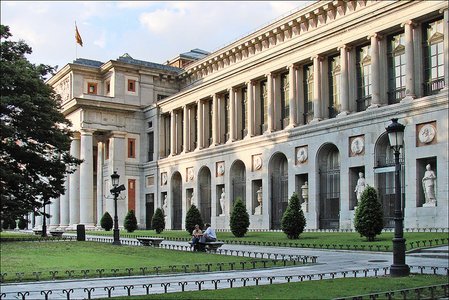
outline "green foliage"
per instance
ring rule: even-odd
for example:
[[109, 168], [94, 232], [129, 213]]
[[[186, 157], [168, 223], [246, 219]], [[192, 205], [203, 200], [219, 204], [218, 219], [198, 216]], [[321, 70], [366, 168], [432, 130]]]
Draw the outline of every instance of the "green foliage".
[[152, 226], [158, 235], [159, 234], [165, 229], [165, 221], [164, 214], [161, 208], [157, 208], [153, 216], [152, 221]]
[[200, 227], [201, 230], [203, 227], [203, 222], [200, 211], [199, 211], [195, 205], [191, 205], [191, 206], [186, 215], [185, 223], [185, 227], [186, 231], [190, 234], [192, 233], [197, 223]]
[[18, 228], [21, 230], [23, 230], [27, 228], [28, 222], [25, 218], [21, 217], [19, 220], [18, 224]]
[[35, 65], [30, 63], [25, 56], [33, 51], [24, 41], [11, 41], [11, 34], [8, 26], [0, 25], [0, 68], [1, 72], [0, 91], [0, 158], [0, 181], [2, 185], [2, 191], [0, 195], [0, 218], [4, 220], [8, 217], [17, 218], [43, 206], [42, 200], [48, 201], [53, 198], [58, 198], [64, 191], [65, 176], [69, 171], [73, 171], [81, 161], [70, 155], [71, 133], [70, 128], [71, 124], [60, 111], [61, 107], [60, 98], [49, 85], [44, 82], [46, 76], [54, 73], [54, 68], [46, 65]]
[[231, 231], [235, 237], [242, 237], [247, 233], [250, 223], [249, 219], [249, 215], [243, 202], [241, 198], [237, 198], [234, 204], [234, 206], [230, 216], [230, 225]]
[[107, 231], [110, 231], [112, 229], [113, 225], [113, 220], [111, 216], [108, 212], [105, 212], [100, 221], [100, 223], [101, 227]]
[[281, 228], [283, 232], [287, 235], [288, 239], [298, 239], [300, 234], [303, 232], [306, 225], [306, 220], [303, 212], [301, 208], [299, 198], [297, 193], [293, 193], [289, 201], [289, 203], [283, 215], [281, 222]]
[[124, 227], [127, 231], [128, 232], [134, 232], [137, 228], [137, 220], [135, 215], [134, 210], [130, 210], [127, 214], [124, 221]]
[[8, 217], [10, 218], [5, 218], [2, 223], [2, 229], [15, 229], [16, 227], [16, 221], [12, 218]]
[[378, 198], [376, 190], [372, 187], [368, 186], [363, 192], [361, 196], [359, 205], [356, 210], [355, 215], [354, 225], [357, 232], [362, 236], [366, 237], [370, 241], [374, 241], [375, 236], [381, 234], [383, 227], [383, 211], [382, 206]]

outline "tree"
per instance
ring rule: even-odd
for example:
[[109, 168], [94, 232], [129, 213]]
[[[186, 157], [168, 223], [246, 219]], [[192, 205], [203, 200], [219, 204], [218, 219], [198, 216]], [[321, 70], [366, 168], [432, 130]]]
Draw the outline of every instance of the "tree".
[[281, 228], [286, 235], [290, 239], [298, 239], [300, 234], [303, 232], [306, 225], [306, 220], [303, 212], [301, 208], [299, 198], [296, 192], [292, 194], [287, 207], [283, 215], [281, 222]]
[[230, 225], [231, 231], [235, 237], [242, 237], [247, 233], [250, 223], [249, 219], [249, 215], [243, 202], [240, 197], [238, 197], [235, 202], [230, 217]]
[[165, 219], [164, 214], [161, 208], [157, 208], [153, 216], [152, 221], [152, 226], [158, 235], [159, 234], [165, 229]]
[[134, 210], [130, 210], [126, 216], [124, 222], [124, 228], [129, 232], [134, 232], [137, 228], [137, 220], [135, 215]]
[[112, 229], [113, 225], [113, 220], [111, 216], [108, 212], [105, 212], [100, 221], [100, 223], [101, 227], [107, 231], [110, 231]]
[[368, 186], [361, 195], [360, 201], [359, 205], [356, 210], [355, 215], [354, 225], [357, 232], [362, 236], [366, 237], [370, 241], [374, 241], [375, 236], [380, 234], [384, 226], [383, 223], [383, 211], [381, 203], [378, 199], [377, 192], [372, 186]]
[[1, 74], [0, 89], [0, 185], [2, 186], [0, 200], [1, 205], [0, 214], [0, 219], [17, 218], [35, 210], [41, 215], [40, 209], [52, 199], [64, 193], [64, 187], [65, 175], [73, 170], [81, 161], [70, 155], [71, 132], [69, 128], [71, 124], [60, 111], [61, 107], [60, 98], [44, 81], [45, 76], [54, 74], [55, 68], [45, 65], [33, 65], [25, 58], [25, 54], [31, 54], [32, 50], [24, 41], [14, 42], [10, 40], [11, 34], [8, 26], [0, 25], [0, 70]]
[[203, 222], [200, 211], [198, 210], [196, 206], [192, 204], [186, 215], [185, 223], [185, 227], [186, 231], [190, 234], [192, 234], [196, 224], [198, 224], [201, 230], [203, 227]]

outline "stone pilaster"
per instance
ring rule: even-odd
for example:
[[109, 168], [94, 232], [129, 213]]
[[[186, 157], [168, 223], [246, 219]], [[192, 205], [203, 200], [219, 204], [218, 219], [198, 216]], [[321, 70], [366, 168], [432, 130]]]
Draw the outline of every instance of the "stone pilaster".
[[69, 224], [70, 217], [69, 216], [69, 200], [70, 202], [69, 195], [69, 175], [66, 175], [64, 184], [65, 192], [65, 193], [60, 196], [60, 222], [59, 220], [60, 225], [59, 225], [58, 229], [64, 230]]
[[321, 65], [322, 57], [318, 55], [317, 55], [313, 57], [313, 98], [314, 116], [312, 121], [311, 122], [313, 123], [322, 120], [321, 95]]
[[197, 148], [198, 150], [202, 149], [204, 144], [203, 141], [204, 136], [203, 133], [204, 116], [203, 115], [203, 104], [200, 99], [198, 102], [197, 100], [197, 108], [198, 106], [197, 113], [197, 118], [198, 122], [197, 127]]
[[344, 46], [339, 47], [340, 51], [340, 66], [341, 70], [340, 75], [340, 90], [341, 104], [341, 108], [340, 112], [337, 116], [343, 116], [349, 114], [349, 84], [348, 61], [348, 51], [351, 49], [346, 45], [342, 45]]
[[230, 130], [229, 134], [229, 138], [228, 142], [232, 142], [235, 141], [235, 128], [236, 122], [235, 124], [236, 112], [235, 114], [236, 109], [235, 100], [236, 102], [235, 92], [235, 88], [231, 88], [229, 91], [230, 111], [230, 125], [229, 130]]
[[410, 20], [401, 25], [404, 27], [405, 43], [406, 68], [405, 77], [405, 97], [402, 101], [407, 101], [412, 100], [416, 97], [415, 93], [414, 84], [415, 78], [414, 73], [414, 49], [413, 32], [413, 28], [415, 24]]
[[85, 225], [87, 227], [94, 227], [95, 223], [94, 221], [93, 196], [93, 132], [88, 130], [81, 130], [81, 145], [80, 158], [84, 161], [80, 166], [80, 223]]
[[170, 114], [170, 155], [172, 156], [176, 154], [176, 136], [175, 132], [176, 128], [175, 119], [176, 119], [176, 115], [174, 111], [171, 111]]
[[266, 74], [267, 82], [267, 121], [268, 125], [266, 133], [270, 133], [274, 131], [274, 117], [273, 96], [273, 77], [271, 73]]
[[106, 145], [102, 142], [98, 142], [97, 147], [97, 197], [96, 201], [97, 205], [96, 210], [96, 216], [97, 225], [96, 223], [97, 228], [101, 228], [101, 226], [100, 221], [104, 213], [103, 210], [104, 191], [103, 190], [103, 177], [104, 155], [104, 145]]
[[213, 140], [212, 145], [214, 146], [218, 144], [219, 142], [218, 134], [219, 130], [219, 125], [218, 127], [219, 122], [218, 105], [218, 98], [216, 94], [213, 94], [212, 97], [212, 108], [213, 112], [212, 129], [212, 138]]
[[289, 128], [292, 128], [297, 126], [297, 111], [296, 90], [296, 69], [295, 65], [291, 65], [288, 67], [289, 73], [289, 93], [288, 97], [289, 101]]
[[246, 83], [247, 86], [247, 90], [248, 108], [247, 114], [248, 118], [248, 132], [246, 137], [248, 138], [253, 136], [254, 134], [254, 84], [251, 80]]
[[371, 78], [372, 88], [372, 95], [371, 104], [369, 108], [375, 108], [380, 106], [380, 76], [379, 69], [380, 71], [379, 52], [379, 39], [382, 37], [376, 33], [369, 37], [371, 44], [371, 72], [372, 80]]

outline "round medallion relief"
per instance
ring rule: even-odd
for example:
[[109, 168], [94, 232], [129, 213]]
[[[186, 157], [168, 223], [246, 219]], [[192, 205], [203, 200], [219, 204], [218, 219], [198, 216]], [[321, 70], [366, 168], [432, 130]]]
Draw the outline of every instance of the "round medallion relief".
[[351, 152], [354, 154], [360, 154], [364, 149], [364, 139], [361, 137], [356, 137], [358, 138], [354, 138], [351, 143]]
[[434, 126], [430, 124], [425, 124], [427, 125], [422, 126], [419, 132], [418, 137], [420, 142], [423, 143], [428, 143], [432, 142], [435, 137], [436, 133], [435, 127]]
[[304, 163], [308, 158], [308, 154], [307, 147], [302, 147], [298, 149], [297, 154], [297, 161], [300, 163]]
[[225, 164], [222, 163], [218, 164], [218, 175], [223, 175], [225, 171], [224, 169], [224, 165]]

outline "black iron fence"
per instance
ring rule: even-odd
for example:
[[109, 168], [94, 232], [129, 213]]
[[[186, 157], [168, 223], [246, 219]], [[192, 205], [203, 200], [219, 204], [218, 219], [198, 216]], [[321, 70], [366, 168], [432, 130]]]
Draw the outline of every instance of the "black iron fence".
[[[238, 287], [252, 286], [256, 286], [264, 284], [273, 284], [342, 278], [373, 277], [389, 275], [389, 267], [360, 269], [344, 271], [297, 275], [277, 276], [252, 276], [234, 277], [208, 280], [176, 281], [163, 281], [155, 283], [126, 284], [118, 285], [98, 286], [87, 288], [49, 289], [38, 291], [29, 291], [25, 290], [17, 292], [4, 292], [0, 293], [0, 299], [49, 299], [49, 295], [55, 294], [64, 295], [67, 300], [84, 298], [89, 299], [101, 297], [108, 298], [122, 296], [127, 296], [157, 294], [173, 292], [180, 292], [198, 290], [209, 290]], [[402, 295], [403, 299], [420, 299], [419, 296], [424, 289], [430, 289], [432, 295], [440, 295], [437, 297], [448, 297], [449, 284], [439, 284], [437, 285], [384, 292], [373, 294], [354, 296], [338, 299], [375, 299], [382, 296], [390, 297], [398, 293]], [[410, 266], [411, 270], [415, 270], [421, 274], [439, 274], [449, 276], [449, 267]]]

